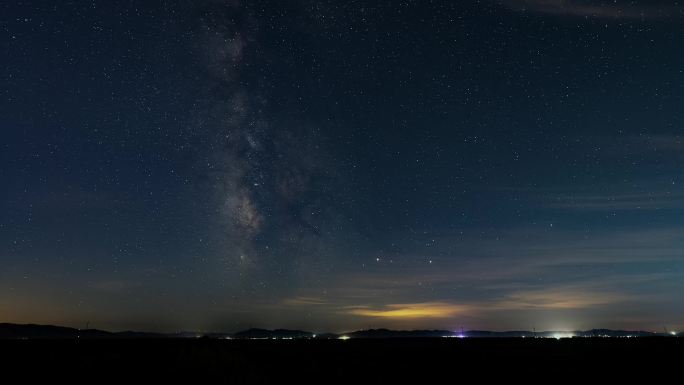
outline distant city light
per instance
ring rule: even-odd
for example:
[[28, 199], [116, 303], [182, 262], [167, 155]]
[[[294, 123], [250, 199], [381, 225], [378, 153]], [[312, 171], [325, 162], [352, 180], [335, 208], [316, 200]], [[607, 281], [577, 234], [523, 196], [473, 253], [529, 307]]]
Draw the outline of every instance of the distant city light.
[[345, 335], [341, 336], [337, 338], [341, 340], [346, 340], [350, 339], [350, 337]]
[[674, 336], [678, 335], [677, 334], [677, 332], [673, 331], [671, 331], [670, 334]]
[[559, 340], [562, 338], [570, 338], [574, 337], [574, 334], [570, 333], [556, 333], [552, 335], [552, 338]]

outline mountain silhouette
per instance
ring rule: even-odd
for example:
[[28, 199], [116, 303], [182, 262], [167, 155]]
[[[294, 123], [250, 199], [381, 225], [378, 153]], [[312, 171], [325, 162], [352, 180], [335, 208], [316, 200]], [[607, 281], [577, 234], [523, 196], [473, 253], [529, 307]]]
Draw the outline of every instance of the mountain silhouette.
[[556, 338], [579, 337], [672, 337], [671, 333], [657, 333], [645, 331], [636, 331], [601, 329], [592, 329], [584, 331], [543, 331], [539, 332], [525, 331], [497, 331], [475, 330], [462, 331], [436, 330], [406, 330], [372, 329], [353, 331], [341, 334], [329, 333], [316, 333], [300, 330], [278, 329], [273, 330], [253, 328], [231, 334], [227, 333], [208, 333], [187, 331], [169, 334], [133, 331], [113, 332], [95, 329], [80, 329], [50, 325], [0, 323], [0, 339], [114, 339], [187, 338], [196, 338], [201, 337], [221, 339], [223, 338], [248, 339], [336, 339], [341, 337], [348, 338], [370, 339], [375, 338], [429, 338], [452, 337], [475, 338], [506, 338], [535, 337]]

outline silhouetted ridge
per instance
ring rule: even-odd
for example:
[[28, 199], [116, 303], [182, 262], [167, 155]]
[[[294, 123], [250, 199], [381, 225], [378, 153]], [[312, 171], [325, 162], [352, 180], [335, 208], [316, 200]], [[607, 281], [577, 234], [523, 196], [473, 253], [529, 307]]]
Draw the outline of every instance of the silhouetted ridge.
[[99, 338], [109, 338], [115, 335], [109, 332], [93, 329], [88, 329], [82, 330], [65, 327], [49, 325], [42, 325], [28, 324], [24, 325], [4, 323], [0, 325], [0, 338], [5, 339], [46, 339]]
[[557, 338], [582, 337], [670, 337], [676, 335], [669, 332], [656, 333], [645, 331], [634, 331], [603, 329], [593, 329], [585, 331], [543, 331], [539, 332], [525, 331], [497, 331], [475, 330], [462, 331], [436, 330], [400, 330], [376, 329], [360, 330], [342, 334], [324, 333], [315, 333], [299, 330], [277, 329], [273, 330], [253, 328], [232, 334], [195, 332], [189, 331], [170, 334], [131, 331], [117, 332], [111, 332], [94, 329], [79, 329], [49, 325], [21, 324], [0, 323], [0, 339], [76, 339], [80, 338], [101, 339], [117, 338], [122, 339], [179, 338], [197, 338], [201, 337], [221, 339], [230, 337], [238, 339], [317, 339], [358, 338], [362, 339], [383, 338], [426, 338], [449, 337], [472, 338], [522, 338], [534, 337]]

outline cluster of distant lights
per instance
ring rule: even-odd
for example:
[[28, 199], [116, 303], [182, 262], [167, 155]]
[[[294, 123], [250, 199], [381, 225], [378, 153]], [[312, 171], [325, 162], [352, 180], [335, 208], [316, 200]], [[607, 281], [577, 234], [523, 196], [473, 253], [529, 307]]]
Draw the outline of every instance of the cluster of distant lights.
[[[522, 335], [521, 334], [520, 338], [544, 338], [560, 340], [560, 339], [573, 338], [591, 338], [595, 337], [604, 338], [634, 338], [639, 337], [633, 335], [613, 336], [605, 334], [601, 335], [577, 335], [573, 333], [555, 333], [551, 335], [530, 336]], [[451, 335], [441, 336], [444, 338], [466, 338], [467, 336], [461, 333], [456, 335]], [[670, 331], [668, 334], [672, 336], [678, 336], [678, 332], [674, 331]]]
[[[576, 337], [574, 334], [570, 333], [556, 333], [550, 336], [535, 336], [531, 338], [551, 338], [555, 339], [570, 338]], [[463, 334], [458, 334], [456, 335], [451, 335], [441, 336], [444, 338], [466, 338], [467, 336]], [[520, 338], [525, 338], [528, 336], [522, 335], [521, 334]]]
[[[573, 333], [565, 332], [561, 333], [556, 333], [549, 335], [541, 335], [537, 336], [521, 335], [520, 338], [541, 338], [554, 339], [558, 340], [572, 338], [590, 338], [594, 337], [605, 338], [632, 338], [639, 337], [633, 335], [613, 336], [605, 334], [601, 335], [577, 335]], [[275, 338], [271, 337], [252, 337], [251, 340], [268, 340], [272, 339], [285, 340], [299, 339], [294, 337], [279, 337]], [[467, 338], [467, 334], [462, 333], [454, 335], [446, 335], [441, 337], [446, 338], [458, 338], [460, 339]], [[353, 338], [347, 335], [342, 335], [337, 337], [338, 340], [348, 340]], [[678, 332], [672, 331], [668, 332], [671, 336], [678, 336]], [[314, 339], [317, 337], [314, 333], [310, 338]], [[223, 339], [233, 339], [228, 336]]]

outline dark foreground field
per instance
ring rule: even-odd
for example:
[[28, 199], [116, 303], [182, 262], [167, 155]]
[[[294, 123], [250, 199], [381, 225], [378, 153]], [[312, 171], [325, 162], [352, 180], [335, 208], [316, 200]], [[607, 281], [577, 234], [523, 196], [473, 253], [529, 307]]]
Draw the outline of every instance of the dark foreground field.
[[287, 380], [318, 383], [388, 383], [397, 381], [420, 383], [466, 383], [521, 379], [527, 382], [557, 383], [571, 379], [582, 381], [631, 379], [642, 379], [652, 383], [670, 383], [680, 375], [684, 356], [684, 338], [598, 339], [438, 339], [305, 340], [206, 340], [202, 339], [132, 340], [0, 340], [0, 355], [3, 378], [22, 379], [21, 383], [38, 380], [48, 380], [52, 383], [101, 383], [105, 382], [130, 383], [148, 382], [153, 383], [179, 382], [192, 383], [283, 383]]

